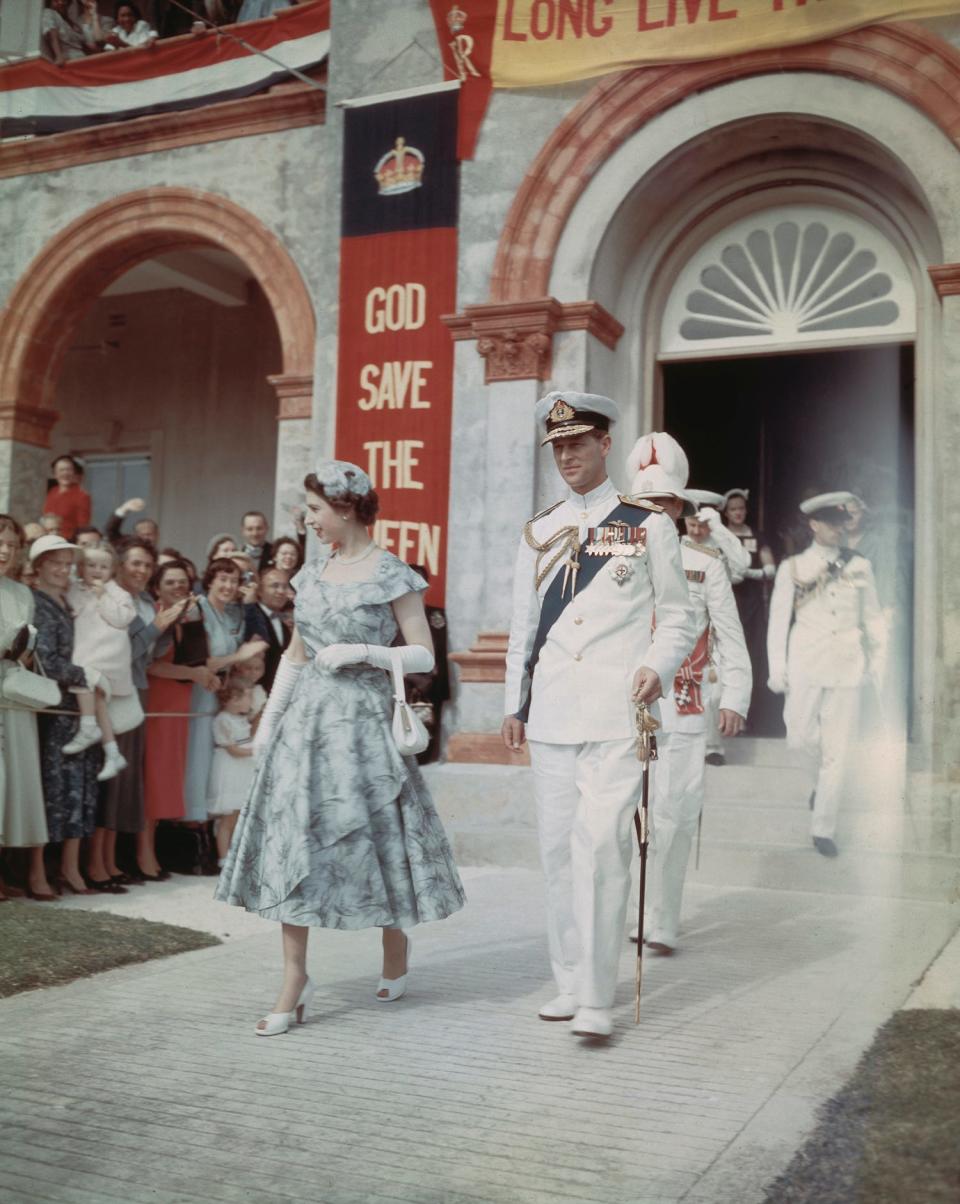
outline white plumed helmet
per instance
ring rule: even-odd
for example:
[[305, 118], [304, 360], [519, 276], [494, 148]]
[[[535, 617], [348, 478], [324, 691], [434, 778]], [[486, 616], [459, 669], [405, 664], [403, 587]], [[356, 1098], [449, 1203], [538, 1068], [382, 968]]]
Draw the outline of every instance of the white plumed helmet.
[[630, 493], [634, 496], [647, 499], [654, 499], [665, 496], [678, 498], [684, 502], [684, 516], [692, 516], [697, 510], [696, 504], [685, 490], [689, 474], [689, 462], [683, 449], [673, 437], [665, 432], [653, 432], [638, 439], [627, 459], [627, 468], [631, 478]]

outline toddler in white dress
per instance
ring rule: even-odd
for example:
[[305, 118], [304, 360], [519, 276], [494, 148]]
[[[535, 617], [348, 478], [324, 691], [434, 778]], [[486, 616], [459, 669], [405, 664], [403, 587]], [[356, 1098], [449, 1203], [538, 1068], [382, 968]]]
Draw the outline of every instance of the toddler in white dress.
[[226, 857], [240, 810], [250, 792], [254, 774], [251, 714], [253, 699], [251, 686], [235, 681], [229, 681], [217, 694], [221, 709], [213, 722], [214, 754], [208, 788], [208, 813], [217, 820], [216, 834], [218, 864], [222, 866]]
[[128, 764], [119, 752], [108, 710], [108, 699], [134, 693], [131, 664], [132, 652], [127, 628], [137, 615], [132, 596], [112, 579], [116, 562], [115, 553], [107, 546], [83, 548], [77, 570], [77, 578], [68, 588], [67, 601], [74, 616], [74, 638], [73, 661], [85, 670], [90, 689], [74, 689], [81, 717], [79, 730], [62, 751], [67, 755], [77, 754], [101, 740], [106, 758], [97, 780], [104, 781], [113, 778]]

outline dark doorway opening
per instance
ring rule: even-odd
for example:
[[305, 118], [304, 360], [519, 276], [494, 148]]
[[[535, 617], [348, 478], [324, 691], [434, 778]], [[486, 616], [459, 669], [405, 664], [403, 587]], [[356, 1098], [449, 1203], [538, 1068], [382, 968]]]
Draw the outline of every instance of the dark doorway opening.
[[[891, 649], [895, 678], [888, 686], [909, 706], [912, 617], [914, 474], [914, 358], [912, 345], [883, 345], [841, 350], [663, 364], [664, 428], [677, 438], [690, 458], [690, 486], [723, 492], [735, 486], [750, 489], [750, 526], [764, 535], [778, 561], [806, 546], [810, 535], [796, 508], [803, 497], [832, 489], [850, 489], [865, 500], [881, 554], [874, 567], [881, 604], [892, 611]], [[765, 690], [755, 693], [751, 729], [757, 735], [782, 735], [781, 702]]]

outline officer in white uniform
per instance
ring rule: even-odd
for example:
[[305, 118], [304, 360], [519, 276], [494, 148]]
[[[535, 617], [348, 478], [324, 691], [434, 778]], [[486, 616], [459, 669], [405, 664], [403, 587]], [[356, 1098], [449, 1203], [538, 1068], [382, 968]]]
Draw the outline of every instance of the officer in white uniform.
[[815, 496], [800, 504], [814, 537], [808, 549], [783, 561], [777, 569], [770, 607], [767, 644], [771, 691], [787, 694], [784, 712], [789, 747], [807, 754], [816, 775], [813, 805], [812, 838], [816, 850], [829, 858], [838, 855], [834, 837], [848, 753], [857, 740], [861, 689], [866, 680], [882, 681], [886, 631], [869, 560], [842, 545], [849, 516], [847, 505], [857, 501], [850, 492], [835, 492]]
[[[627, 463], [633, 467], [632, 496], [657, 501], [676, 522], [684, 514], [700, 538], [683, 537], [680, 541], [682, 562], [695, 615], [698, 642], [665, 693], [660, 705], [662, 723], [652, 811], [652, 857], [646, 945], [659, 956], [673, 955], [677, 945], [685, 873], [704, 798], [705, 756], [711, 696], [715, 696], [719, 734], [733, 737], [741, 731], [747, 716], [752, 686], [752, 670], [727, 567], [719, 549], [707, 542], [707, 526], [691, 514], [698, 491], [686, 491], [687, 457], [669, 434], [655, 433], [640, 439]], [[710, 668], [715, 664], [718, 680], [711, 682]]]
[[[641, 767], [636, 755], [635, 698], [654, 703], [696, 641], [693, 614], [673, 524], [656, 505], [621, 497], [606, 474], [605, 462], [611, 446], [609, 428], [620, 416], [615, 402], [599, 395], [555, 391], [539, 401], [536, 411], [567, 489], [565, 497], [527, 523], [518, 550], [506, 674], [504, 741], [512, 750], [529, 740], [542, 860], [546, 882], [549, 949], [558, 995], [538, 1012], [543, 1020], [572, 1020], [572, 1032], [587, 1037], [609, 1037], [630, 880], [633, 818], [640, 799]], [[655, 607], [656, 631], [650, 638]]]

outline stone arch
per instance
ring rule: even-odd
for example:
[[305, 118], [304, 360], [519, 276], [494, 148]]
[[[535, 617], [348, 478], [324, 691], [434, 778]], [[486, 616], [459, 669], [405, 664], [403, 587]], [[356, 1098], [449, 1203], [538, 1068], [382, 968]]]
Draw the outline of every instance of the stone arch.
[[283, 356], [282, 375], [274, 381], [309, 381], [312, 377], [315, 346], [315, 316], [308, 292], [298, 268], [279, 239], [249, 212], [222, 196], [188, 188], [154, 187], [116, 197], [96, 206], [65, 227], [37, 255], [20, 278], [0, 316], [0, 409], [13, 419], [9, 433], [30, 443], [43, 444], [56, 417], [51, 405], [63, 356], [88, 305], [114, 280], [145, 258], [176, 248], [201, 244], [231, 251], [248, 266], [271, 303]]
[[769, 73], [806, 71], [840, 75], [884, 88], [914, 106], [960, 147], [960, 54], [918, 26], [900, 23], [854, 31], [830, 40], [693, 63], [642, 68], [605, 77], [568, 113], [542, 148], [517, 193], [501, 233], [491, 277], [490, 300], [501, 304], [549, 296], [553, 258], [570, 214], [595, 172], [632, 134], [658, 114], [692, 94], [742, 78]]

